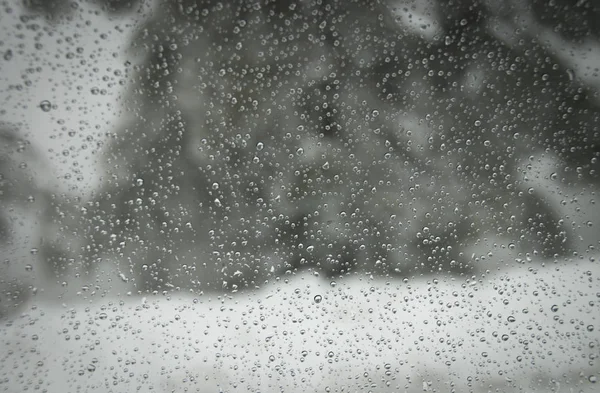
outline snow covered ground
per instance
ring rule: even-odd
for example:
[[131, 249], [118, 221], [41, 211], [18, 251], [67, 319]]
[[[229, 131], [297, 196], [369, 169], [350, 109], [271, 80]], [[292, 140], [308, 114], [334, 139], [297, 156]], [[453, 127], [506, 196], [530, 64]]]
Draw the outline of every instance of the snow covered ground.
[[272, 283], [256, 293], [212, 297], [181, 294], [97, 299], [60, 306], [40, 300], [29, 304], [21, 315], [0, 322], [0, 391], [98, 392], [215, 392], [219, 391], [268, 392], [354, 392], [471, 391], [584, 392], [598, 391], [600, 343], [600, 262], [592, 258], [563, 262], [524, 264], [502, 272], [470, 279], [415, 278], [397, 282], [357, 277], [332, 284], [312, 275], [291, 276]]

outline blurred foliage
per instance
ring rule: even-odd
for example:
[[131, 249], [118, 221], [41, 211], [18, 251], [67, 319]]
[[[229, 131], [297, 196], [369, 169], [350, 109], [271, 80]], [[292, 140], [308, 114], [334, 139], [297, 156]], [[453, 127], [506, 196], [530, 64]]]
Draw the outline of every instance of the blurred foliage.
[[[541, 32], [550, 30], [569, 43], [598, 38], [599, 7], [590, 1], [510, 2], [444, 0], [427, 2], [357, 1], [179, 1], [160, 1], [133, 38], [130, 47], [144, 55], [135, 72], [127, 101], [128, 115], [104, 155], [109, 173], [107, 183], [67, 226], [72, 233], [81, 224], [87, 228], [81, 258], [91, 270], [103, 259], [113, 259], [134, 276], [139, 290], [158, 290], [174, 286], [200, 289], [251, 288], [286, 271], [310, 268], [330, 277], [355, 271], [398, 276], [439, 271], [457, 274], [476, 272], [479, 268], [463, 250], [481, 238], [500, 238], [501, 245], [552, 258], [572, 252], [569, 229], [539, 190], [526, 188], [521, 178], [529, 162], [540, 154], [558, 158], [564, 169], [560, 177], [565, 182], [598, 182], [597, 162], [600, 152], [598, 92], [573, 76], [571, 66], [550, 49]], [[27, 7], [55, 19], [73, 8], [71, 1], [26, 1]], [[134, 1], [96, 1], [113, 15], [135, 10], [140, 4]]]

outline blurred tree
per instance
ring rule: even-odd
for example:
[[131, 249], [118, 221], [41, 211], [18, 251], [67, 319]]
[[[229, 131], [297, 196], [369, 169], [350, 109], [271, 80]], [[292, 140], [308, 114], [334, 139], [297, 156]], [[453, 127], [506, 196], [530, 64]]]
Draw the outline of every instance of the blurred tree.
[[[575, 78], [571, 66], [549, 50], [539, 33], [543, 29], [556, 29], [564, 40], [598, 39], [593, 22], [598, 7], [582, 2], [544, 7], [543, 3], [441, 0], [419, 9], [416, 3], [384, 1], [242, 1], [183, 0], [160, 2], [132, 39], [132, 48], [145, 54], [137, 66], [127, 102], [128, 115], [105, 153], [111, 176], [85, 213], [90, 227], [85, 256], [91, 267], [102, 258], [117, 258], [135, 277], [140, 290], [158, 290], [172, 285], [208, 289], [253, 287], [285, 271], [309, 267], [333, 277], [357, 270], [377, 274], [403, 275], [439, 271], [463, 273], [480, 269], [463, 250], [482, 237], [494, 237], [517, 250], [551, 257], [571, 252], [568, 233], [559, 214], [538, 190], [526, 188], [520, 178], [535, 155], [551, 155], [560, 160], [570, 181], [598, 181], [597, 166], [600, 139], [598, 93]], [[28, 2], [29, 7], [53, 17], [68, 6], [66, 1]], [[139, 2], [99, 1], [112, 14], [135, 10]]]
[[40, 205], [40, 196], [32, 172], [38, 157], [31, 149], [30, 142], [19, 136], [18, 128], [11, 124], [1, 123], [0, 128], [0, 255], [2, 255], [0, 262], [0, 317], [16, 306], [26, 298], [30, 288], [33, 265], [29, 259], [35, 257], [37, 242], [36, 230], [38, 226], [35, 214], [36, 207]]

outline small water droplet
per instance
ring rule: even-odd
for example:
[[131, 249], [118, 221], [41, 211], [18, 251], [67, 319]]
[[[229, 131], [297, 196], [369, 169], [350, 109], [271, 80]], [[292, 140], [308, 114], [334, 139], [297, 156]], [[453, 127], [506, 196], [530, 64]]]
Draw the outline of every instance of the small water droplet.
[[322, 301], [322, 296], [320, 295], [315, 295], [314, 298], [314, 302], [318, 304], [319, 303]]
[[52, 105], [50, 101], [46, 100], [44, 100], [40, 102], [39, 106], [44, 112], [48, 112], [52, 109]]
[[264, 146], [265, 145], [261, 142], [258, 142], [256, 146], [256, 149], [260, 151], [261, 150], [263, 150]]

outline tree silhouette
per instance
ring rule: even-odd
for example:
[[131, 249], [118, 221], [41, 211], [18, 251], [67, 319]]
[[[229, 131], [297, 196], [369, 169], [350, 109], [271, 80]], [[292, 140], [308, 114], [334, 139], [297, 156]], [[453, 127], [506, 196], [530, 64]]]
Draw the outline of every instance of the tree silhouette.
[[[573, 76], [572, 67], [549, 48], [540, 31], [553, 30], [564, 40], [597, 39], [597, 7], [589, 4], [531, 2], [431, 1], [430, 16], [438, 33], [432, 39], [401, 21], [419, 16], [410, 7], [382, 1], [232, 1], [161, 1], [132, 39], [131, 47], [144, 53], [143, 61], [135, 66], [127, 103], [128, 114], [104, 154], [110, 176], [84, 216], [89, 227], [83, 258], [92, 270], [99, 259], [112, 258], [135, 274], [139, 290], [158, 290], [172, 286], [214, 290], [251, 288], [287, 271], [308, 268], [332, 277], [358, 271], [381, 275], [406, 275], [442, 271], [460, 274], [480, 269], [463, 250], [482, 237], [496, 237], [522, 251], [553, 257], [572, 252], [568, 229], [540, 190], [526, 188], [521, 178], [531, 157], [548, 154], [561, 162], [565, 182], [598, 182], [599, 114], [597, 92]], [[30, 8], [54, 18], [69, 9], [67, 1], [27, 2]], [[139, 2], [99, 1], [113, 15], [137, 9]]]

